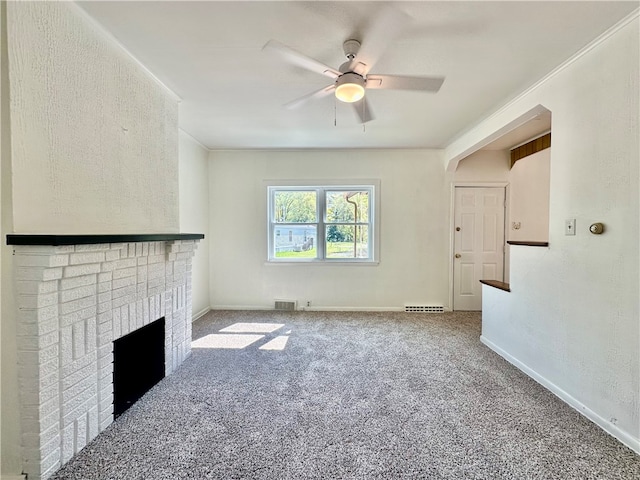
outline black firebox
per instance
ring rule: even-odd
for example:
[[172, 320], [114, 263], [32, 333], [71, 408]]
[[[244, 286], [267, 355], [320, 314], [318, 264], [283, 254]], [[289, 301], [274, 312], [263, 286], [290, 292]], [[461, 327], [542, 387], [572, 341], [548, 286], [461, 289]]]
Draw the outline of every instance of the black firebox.
[[124, 412], [165, 376], [165, 321], [163, 317], [133, 332], [114, 341], [114, 366], [113, 370], [114, 396], [114, 419]]

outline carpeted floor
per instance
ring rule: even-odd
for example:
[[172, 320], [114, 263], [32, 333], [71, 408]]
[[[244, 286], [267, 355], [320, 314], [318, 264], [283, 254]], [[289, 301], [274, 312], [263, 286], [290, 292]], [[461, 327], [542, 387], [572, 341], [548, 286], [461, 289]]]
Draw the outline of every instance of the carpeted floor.
[[[52, 477], [56, 479], [559, 479], [640, 479], [640, 457], [611, 437], [480, 343], [480, 313], [413, 314], [409, 313], [229, 312], [215, 311], [195, 322], [193, 355], [172, 375], [166, 378]], [[249, 323], [277, 324], [271, 326], [241, 325]]]

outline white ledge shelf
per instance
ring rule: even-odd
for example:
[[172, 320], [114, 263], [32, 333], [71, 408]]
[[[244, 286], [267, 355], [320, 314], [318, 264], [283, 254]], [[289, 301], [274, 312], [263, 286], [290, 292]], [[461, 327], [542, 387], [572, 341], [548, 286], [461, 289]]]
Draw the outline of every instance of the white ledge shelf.
[[505, 291], [510, 292], [510, 285], [507, 283], [499, 281], [493, 280], [480, 280], [480, 283]]
[[549, 242], [536, 241], [507, 241], [506, 243], [510, 245], [530, 246], [537, 247], [547, 247], [549, 246]]

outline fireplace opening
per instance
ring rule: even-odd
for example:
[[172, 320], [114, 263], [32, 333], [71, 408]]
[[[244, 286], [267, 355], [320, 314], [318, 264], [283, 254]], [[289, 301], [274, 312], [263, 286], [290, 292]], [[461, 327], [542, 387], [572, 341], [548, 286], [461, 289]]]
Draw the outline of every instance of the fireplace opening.
[[113, 387], [114, 391], [114, 419], [123, 413], [165, 376], [165, 321], [163, 317], [133, 332], [114, 341]]

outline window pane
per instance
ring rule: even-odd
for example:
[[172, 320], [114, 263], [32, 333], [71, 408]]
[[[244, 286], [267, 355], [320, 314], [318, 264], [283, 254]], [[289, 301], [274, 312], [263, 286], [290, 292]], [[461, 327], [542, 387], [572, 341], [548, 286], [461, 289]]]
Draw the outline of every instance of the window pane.
[[268, 186], [269, 198], [269, 260], [274, 261], [345, 261], [354, 260], [373, 261], [375, 256], [373, 249], [373, 236], [370, 243], [369, 235], [374, 235], [373, 215], [374, 205], [369, 205], [369, 201], [375, 201], [373, 185], [353, 186], [348, 183], [342, 185], [326, 186]]
[[368, 222], [369, 216], [369, 198], [368, 191], [330, 191], [326, 193], [326, 222], [342, 222], [347, 223], [360, 222], [364, 223]]
[[291, 225], [287, 226], [278, 226], [274, 228], [274, 253], [276, 258], [317, 258], [317, 229], [316, 225]]
[[327, 225], [326, 232], [326, 258], [369, 258], [368, 241], [368, 226], [344, 225]]
[[316, 191], [276, 191], [274, 195], [274, 222], [279, 223], [298, 223], [317, 222]]

